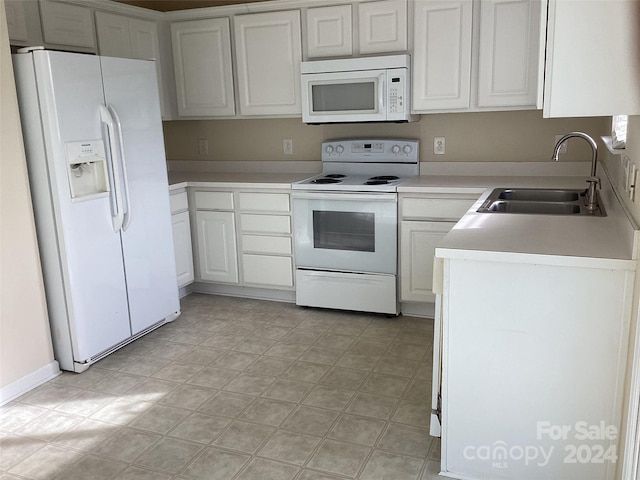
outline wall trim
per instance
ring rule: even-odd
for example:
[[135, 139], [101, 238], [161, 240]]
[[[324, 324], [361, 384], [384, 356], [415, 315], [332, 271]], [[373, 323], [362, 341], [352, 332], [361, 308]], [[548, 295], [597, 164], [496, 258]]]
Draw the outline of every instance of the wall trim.
[[50, 363], [26, 375], [11, 383], [0, 388], [0, 406], [20, 396], [38, 386], [56, 377], [61, 373], [58, 362], [54, 360]]

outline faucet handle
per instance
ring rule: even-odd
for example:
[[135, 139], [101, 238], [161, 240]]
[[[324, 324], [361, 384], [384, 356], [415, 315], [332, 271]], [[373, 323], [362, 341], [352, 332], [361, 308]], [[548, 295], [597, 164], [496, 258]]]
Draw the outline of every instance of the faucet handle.
[[595, 184], [599, 190], [600, 188], [601, 190], [601, 181], [599, 177], [595, 176], [592, 176], [587, 178], [586, 182], [590, 184]]

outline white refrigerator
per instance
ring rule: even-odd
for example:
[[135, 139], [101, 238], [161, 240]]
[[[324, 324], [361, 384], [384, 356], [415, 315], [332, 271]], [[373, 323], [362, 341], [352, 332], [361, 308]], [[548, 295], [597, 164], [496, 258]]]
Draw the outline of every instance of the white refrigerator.
[[177, 317], [180, 312], [173, 245], [165, 155], [155, 67], [152, 61], [123, 59], [34, 49], [13, 56], [20, 111], [55, 357], [63, 370], [82, 372], [95, 362], [128, 343]]

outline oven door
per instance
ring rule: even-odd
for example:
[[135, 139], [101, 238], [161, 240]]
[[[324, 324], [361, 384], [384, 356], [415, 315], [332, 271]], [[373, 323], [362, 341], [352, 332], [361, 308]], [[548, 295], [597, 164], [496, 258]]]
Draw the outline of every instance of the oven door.
[[395, 193], [361, 193], [293, 191], [293, 214], [296, 262], [299, 268], [353, 272], [395, 274], [397, 262], [397, 197]]
[[347, 72], [302, 74], [301, 78], [302, 82], [301, 88], [303, 123], [358, 122], [385, 121], [387, 117], [387, 109], [385, 104], [386, 70], [366, 70]]

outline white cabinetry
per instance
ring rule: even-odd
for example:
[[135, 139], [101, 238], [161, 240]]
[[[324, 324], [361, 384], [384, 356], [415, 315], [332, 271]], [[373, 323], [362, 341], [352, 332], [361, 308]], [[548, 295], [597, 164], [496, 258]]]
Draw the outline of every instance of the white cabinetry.
[[414, 32], [412, 106], [414, 112], [480, 111], [522, 108], [533, 109], [542, 107], [542, 89], [544, 74], [544, 58], [546, 15], [546, 0], [450, 0], [416, 0], [413, 4]]
[[196, 223], [194, 233], [197, 239], [197, 281], [224, 284], [234, 284], [240, 287], [250, 287], [262, 289], [293, 290], [293, 276], [294, 268], [290, 192], [277, 189], [254, 190], [241, 188], [232, 190], [197, 189], [193, 191]]
[[65, 46], [95, 48], [95, 44], [94, 27], [92, 19], [92, 12], [89, 8], [46, 0], [40, 0], [40, 9], [43, 35], [45, 43]]
[[233, 192], [227, 191], [218, 192], [210, 191], [195, 191], [194, 196], [196, 226], [195, 224], [197, 252], [197, 280], [237, 284], [239, 280], [238, 269], [235, 224], [235, 220]]
[[400, 194], [400, 300], [404, 302], [435, 302], [435, 295], [433, 291], [433, 269], [435, 248], [456, 223], [467, 211], [481, 193], [472, 193], [468, 194]]
[[546, 3], [539, 0], [484, 0], [479, 2], [480, 12], [480, 27], [478, 77], [478, 95], [477, 106], [482, 107], [505, 106], [536, 106], [539, 99], [541, 108], [542, 95], [540, 91], [543, 80], [544, 39], [543, 9], [546, 10]]
[[239, 246], [242, 253], [242, 274], [245, 285], [264, 287], [287, 288], [291, 289], [293, 285], [293, 258], [290, 197], [289, 193], [240, 192], [239, 197], [241, 241]]
[[301, 45], [300, 12], [296, 10], [241, 15], [234, 17], [235, 47], [239, 106], [241, 115], [301, 115], [300, 78]]
[[359, 49], [360, 54], [367, 54], [391, 52], [403, 52], [407, 50], [407, 0], [385, 0], [379, 1], [362, 3], [358, 5]]
[[184, 287], [194, 281], [193, 255], [192, 250], [190, 220], [189, 215], [187, 194], [185, 190], [171, 191], [170, 199], [174, 246], [177, 275], [178, 288]]
[[341, 5], [339, 6], [332, 6], [311, 8], [306, 11], [307, 43], [307, 54], [309, 58], [340, 56], [351, 56], [353, 52], [352, 43], [352, 5]]
[[168, 117], [168, 108], [166, 100], [166, 94], [161, 72], [161, 59], [157, 24], [153, 21], [144, 20], [103, 12], [95, 12], [98, 43], [98, 51], [100, 55], [139, 59], [155, 59], [156, 73], [163, 119]]
[[26, 19], [25, 2], [21, 0], [5, 0], [4, 5], [8, 32], [10, 41], [25, 42], [29, 40], [28, 28]]
[[620, 114], [640, 115], [640, 91], [638, 87], [640, 66], [640, 58], [637, 47], [640, 34], [640, 27], [637, 21], [639, 14], [637, 1], [563, 1], [549, 0], [549, 13], [543, 115], [547, 117], [607, 116]]
[[[500, 478], [526, 480], [546, 478], [563, 479], [598, 480], [615, 478], [616, 462], [610, 457], [621, 451], [620, 435], [634, 271], [635, 265], [629, 261], [537, 255], [500, 254], [495, 252], [477, 252], [470, 256], [463, 251], [442, 251], [443, 272], [442, 319], [442, 459], [441, 470], [445, 476], [456, 478], [495, 478], [496, 466], [501, 468]], [[546, 460], [525, 461], [522, 456], [493, 456], [498, 452], [514, 452], [534, 445], [537, 453], [546, 452]], [[566, 433], [550, 434], [550, 427]], [[493, 453], [483, 457], [481, 447]]]
[[414, 5], [414, 36], [412, 96], [412, 107], [414, 111], [445, 110], [470, 108], [472, 26], [472, 0], [449, 0], [445, 1], [423, 0], [415, 0]]
[[229, 21], [228, 17], [172, 23], [171, 30], [178, 113], [182, 117], [204, 117], [233, 116], [235, 111]]

